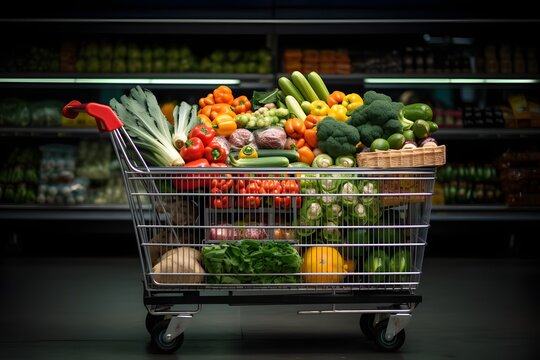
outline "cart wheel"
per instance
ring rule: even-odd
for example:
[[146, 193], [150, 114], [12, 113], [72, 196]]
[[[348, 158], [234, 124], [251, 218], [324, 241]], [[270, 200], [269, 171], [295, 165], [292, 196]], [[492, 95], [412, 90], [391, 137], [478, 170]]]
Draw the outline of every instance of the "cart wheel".
[[360, 328], [364, 335], [370, 340], [374, 338], [375, 334], [375, 314], [371, 313], [365, 313], [367, 314], [362, 314], [360, 318]]
[[164, 320], [164, 315], [154, 315], [149, 312], [148, 312], [146, 316], [145, 323], [146, 328], [149, 333], [152, 333], [152, 330], [157, 323], [163, 320]]
[[157, 350], [162, 353], [172, 353], [179, 349], [182, 345], [184, 340], [184, 333], [182, 333], [177, 337], [169, 341], [165, 337], [166, 331], [169, 324], [170, 320], [161, 320], [155, 324], [151, 332], [151, 338], [153, 347]]
[[389, 340], [385, 339], [385, 334], [389, 319], [385, 319], [376, 324], [374, 330], [374, 341], [377, 348], [382, 351], [389, 352], [394, 351], [400, 348], [404, 344], [405, 340], [405, 331], [403, 328], [393, 339]]

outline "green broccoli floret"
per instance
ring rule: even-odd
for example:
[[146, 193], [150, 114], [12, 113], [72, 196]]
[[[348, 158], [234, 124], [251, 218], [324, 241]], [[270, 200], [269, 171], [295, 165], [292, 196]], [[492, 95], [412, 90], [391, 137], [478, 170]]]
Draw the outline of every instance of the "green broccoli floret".
[[360, 140], [364, 145], [369, 146], [370, 146], [373, 141], [374, 140], [383, 136], [383, 129], [378, 125], [368, 124], [370, 123], [358, 127], [360, 136]]
[[384, 125], [382, 129], [383, 131], [383, 137], [386, 138], [395, 133], [403, 133], [403, 127], [400, 121], [396, 119], [389, 119]]
[[373, 101], [378, 100], [382, 100], [388, 102], [392, 102], [392, 99], [388, 96], [382, 93], [379, 93], [375, 91], [371, 90], [365, 92], [363, 97], [364, 105], [370, 105]]
[[344, 122], [338, 121], [331, 117], [326, 117], [317, 124], [318, 147], [324, 152], [334, 158], [339, 156], [348, 155], [356, 153], [356, 146], [360, 141], [360, 135], [357, 128]]
[[369, 147], [374, 139], [383, 137], [386, 138], [395, 133], [403, 133], [402, 124], [399, 121], [399, 114], [404, 104], [397, 102], [392, 102], [392, 99], [387, 95], [370, 90], [364, 94], [364, 105], [356, 109], [351, 113], [351, 117], [348, 121], [349, 124], [356, 127], [360, 133], [361, 141], [364, 145]]

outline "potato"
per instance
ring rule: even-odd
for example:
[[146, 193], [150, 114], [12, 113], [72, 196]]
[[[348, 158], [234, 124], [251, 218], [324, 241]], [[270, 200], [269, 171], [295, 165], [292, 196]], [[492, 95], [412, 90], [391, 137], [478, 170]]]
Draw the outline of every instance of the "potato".
[[[157, 274], [152, 275], [153, 280], [158, 283], [199, 283], [203, 282], [205, 272], [200, 262], [202, 258], [201, 252], [196, 249], [188, 247], [178, 247], [168, 251], [159, 259], [157, 264], [153, 267], [152, 271]], [[171, 274], [174, 273], [196, 273], [202, 275], [189, 275]]]

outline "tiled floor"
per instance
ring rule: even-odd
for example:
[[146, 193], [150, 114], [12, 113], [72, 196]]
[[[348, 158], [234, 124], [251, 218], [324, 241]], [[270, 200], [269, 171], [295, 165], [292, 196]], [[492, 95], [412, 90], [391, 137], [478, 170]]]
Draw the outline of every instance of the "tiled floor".
[[413, 319], [406, 329], [407, 338], [403, 347], [396, 353], [381, 353], [360, 333], [357, 315], [297, 315], [296, 310], [310, 308], [306, 306], [250, 306], [206, 305], [187, 329], [183, 346], [173, 355], [156, 355], [149, 350], [149, 338], [144, 325], [146, 310], [142, 304], [141, 270], [137, 258], [65, 258], [8, 257], [1, 261], [1, 302], [3, 313], [0, 319], [0, 360], [21, 359], [124, 359], [128, 360], [173, 358], [190, 359], [429, 359], [536, 359], [539, 336], [537, 322], [540, 314], [537, 292], [540, 269], [538, 261], [521, 259], [456, 259], [426, 258], [419, 292], [424, 300], [413, 314]]

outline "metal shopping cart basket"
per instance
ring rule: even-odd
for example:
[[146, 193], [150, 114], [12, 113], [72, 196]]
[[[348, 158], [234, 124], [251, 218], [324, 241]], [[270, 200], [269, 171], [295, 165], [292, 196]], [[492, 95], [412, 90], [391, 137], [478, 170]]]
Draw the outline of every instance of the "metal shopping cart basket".
[[310, 306], [298, 314], [358, 314], [361, 331], [382, 351], [398, 350], [405, 341], [405, 329], [422, 297], [415, 292], [419, 286], [429, 224], [436, 167], [375, 169], [362, 167], [342, 168], [173, 168], [148, 166], [111, 108], [97, 103], [82, 104], [74, 100], [64, 108], [65, 114], [71, 116], [83, 110], [95, 117], [100, 130], [110, 132], [113, 145], [121, 166], [137, 241], [143, 273], [144, 303], [148, 310], [146, 324], [153, 345], [162, 352], [174, 352], [183, 344], [185, 329], [204, 304], [253, 305], [278, 305], [293, 304]]

